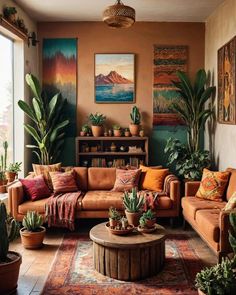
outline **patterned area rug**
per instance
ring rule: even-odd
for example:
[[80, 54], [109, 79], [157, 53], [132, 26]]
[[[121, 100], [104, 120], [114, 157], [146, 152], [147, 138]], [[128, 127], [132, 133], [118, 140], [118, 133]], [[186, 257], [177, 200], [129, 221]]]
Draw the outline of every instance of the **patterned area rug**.
[[42, 294], [51, 294], [56, 295], [61, 294], [78, 295], [119, 295], [136, 295], [140, 294], [145, 295], [162, 295], [183, 294], [187, 295], [198, 294], [194, 287], [194, 281], [196, 273], [201, 270], [203, 266], [199, 258], [192, 248], [188, 240], [188, 236], [183, 234], [177, 235], [169, 235], [166, 241], [166, 256], [165, 265], [162, 271], [156, 276], [137, 282], [126, 282], [120, 281], [106, 277], [93, 270], [93, 258], [92, 243], [87, 236], [76, 234], [66, 234], [62, 243], [59, 249], [50, 273], [48, 277]]

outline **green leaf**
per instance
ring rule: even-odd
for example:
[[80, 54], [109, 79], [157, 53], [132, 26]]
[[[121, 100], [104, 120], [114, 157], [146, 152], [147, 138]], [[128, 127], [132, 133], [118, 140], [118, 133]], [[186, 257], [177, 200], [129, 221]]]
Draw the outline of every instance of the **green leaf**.
[[207, 79], [205, 70], [203, 69], [201, 69], [197, 72], [195, 80], [194, 90], [196, 94], [196, 98], [197, 97], [204, 91], [204, 87], [206, 83], [206, 79]]
[[24, 127], [29, 134], [33, 137], [38, 144], [39, 145], [41, 144], [41, 140], [35, 128], [28, 124], [24, 124]]
[[26, 145], [27, 149], [28, 148], [34, 149], [33, 148], [39, 149], [39, 147], [35, 145]]
[[26, 74], [26, 82], [30, 87], [35, 97], [41, 101], [42, 101], [41, 94], [41, 89], [40, 84], [37, 78], [31, 74]]
[[39, 161], [40, 164], [41, 162], [41, 157], [38, 152], [34, 151], [31, 153], [34, 153], [37, 157]]
[[69, 120], [66, 120], [62, 122], [57, 125], [52, 132], [51, 136], [50, 137], [50, 142], [54, 142], [54, 141], [56, 138], [59, 131], [64, 128], [69, 124]]
[[25, 114], [29, 117], [36, 123], [38, 123], [37, 118], [35, 115], [34, 111], [33, 110], [25, 101], [21, 100], [18, 101], [18, 106], [23, 110]]
[[38, 121], [41, 121], [42, 117], [42, 115], [39, 103], [37, 99], [35, 97], [34, 99], [33, 97], [32, 102], [36, 116]]
[[58, 98], [60, 94], [61, 93], [57, 93], [57, 94], [53, 96], [53, 97], [50, 101], [48, 106], [49, 112], [48, 117], [49, 115], [49, 119], [48, 120], [50, 121], [52, 116], [54, 113], [56, 106], [57, 106]]

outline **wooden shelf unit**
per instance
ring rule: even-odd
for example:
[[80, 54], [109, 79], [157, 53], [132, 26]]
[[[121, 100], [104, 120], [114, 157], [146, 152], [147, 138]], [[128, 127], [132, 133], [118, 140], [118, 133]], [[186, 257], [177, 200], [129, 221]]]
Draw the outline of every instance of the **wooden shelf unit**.
[[[102, 164], [100, 165], [104, 168], [106, 162], [106, 167], [111, 167], [111, 163], [115, 164], [117, 162], [124, 161], [125, 165], [129, 164], [133, 167], [132, 163], [137, 161], [136, 167], [141, 162], [144, 164], [148, 165], [149, 159], [149, 154], [148, 152], [149, 148], [149, 144], [148, 137], [98, 137], [86, 136], [82, 137], [76, 137], [76, 166], [101, 166], [97, 165], [94, 165], [95, 159], [101, 159]], [[136, 146], [142, 149], [142, 151], [136, 152], [129, 152], [128, 150], [129, 146]], [[116, 152], [110, 151], [110, 147], [113, 142], [116, 146], [117, 150]], [[91, 147], [95, 147], [96, 146], [100, 147], [99, 151], [91, 151]], [[120, 151], [120, 146], [124, 146], [126, 150], [124, 151]], [[85, 151], [85, 146], [89, 147], [89, 151]]]

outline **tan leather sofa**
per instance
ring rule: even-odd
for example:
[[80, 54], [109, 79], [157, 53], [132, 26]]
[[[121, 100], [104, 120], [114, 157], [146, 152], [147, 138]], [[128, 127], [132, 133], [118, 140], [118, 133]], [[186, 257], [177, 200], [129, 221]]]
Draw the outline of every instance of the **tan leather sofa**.
[[[202, 199], [195, 197], [195, 195], [199, 187], [200, 183], [199, 181], [191, 182], [187, 182], [185, 185], [185, 197], [183, 197], [181, 201], [183, 212], [184, 220], [188, 222], [208, 245], [217, 255], [220, 262], [222, 257], [231, 252], [232, 252], [228, 239], [229, 221], [229, 215], [231, 211], [226, 211], [222, 210], [225, 206], [227, 202], [236, 190], [236, 169], [228, 168], [230, 169], [226, 169], [231, 172], [230, 178], [228, 184], [223, 202], [218, 202], [207, 200]], [[236, 208], [232, 210], [236, 212]]]
[[[85, 192], [84, 196], [80, 198], [77, 203], [77, 207], [76, 218], [108, 218], [108, 210], [111, 205], [119, 210], [123, 211], [123, 200], [122, 202], [123, 192], [112, 192], [111, 190], [114, 185], [116, 177], [116, 168], [97, 168], [93, 167], [89, 168], [79, 167], [75, 167], [78, 187], [81, 190]], [[41, 214], [45, 214], [45, 204], [48, 199], [42, 199], [33, 202], [25, 199], [23, 188], [20, 182], [18, 182], [9, 188], [9, 209], [14, 218], [21, 222], [28, 210], [36, 210]], [[176, 180], [171, 182], [169, 195], [161, 196], [159, 202], [157, 213], [157, 216], [162, 217], [178, 217], [180, 209], [180, 182]]]

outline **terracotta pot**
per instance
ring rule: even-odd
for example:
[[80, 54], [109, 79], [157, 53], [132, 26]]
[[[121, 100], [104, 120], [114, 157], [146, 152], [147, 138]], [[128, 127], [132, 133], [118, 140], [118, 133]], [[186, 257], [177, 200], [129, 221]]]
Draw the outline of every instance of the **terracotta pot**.
[[85, 136], [87, 134], [85, 132], [81, 131], [80, 132], [80, 136]]
[[198, 294], [201, 295], [207, 295], [207, 294], [203, 292], [199, 289], [198, 290]]
[[146, 227], [148, 228], [152, 228], [154, 225], [156, 221], [155, 217], [154, 219], [150, 220], [151, 219], [146, 219]]
[[121, 134], [121, 130], [113, 130], [114, 137], [121, 137], [122, 133]]
[[115, 220], [111, 218], [109, 218], [109, 223], [111, 227], [116, 227], [119, 223], [119, 221], [117, 220]]
[[14, 181], [16, 177], [17, 173], [8, 171], [6, 173], [5, 171], [5, 176], [8, 182], [9, 183]]
[[22, 228], [20, 231], [21, 239], [23, 246], [27, 249], [37, 249], [42, 247], [43, 246], [43, 242], [45, 235], [46, 231], [45, 227], [41, 227], [43, 226], [40, 227], [41, 231], [35, 232], [30, 232], [25, 229], [27, 228]]
[[2, 193], [2, 194], [7, 192], [6, 187], [6, 185], [0, 185], [0, 193]]
[[101, 126], [94, 126], [92, 125], [91, 127], [93, 136], [96, 137], [102, 136], [103, 134], [103, 127]]
[[126, 210], [125, 209], [125, 213], [129, 224], [135, 226], [136, 228], [139, 224], [139, 220], [141, 216], [142, 213], [140, 212], [129, 212]]
[[8, 254], [8, 258], [12, 259], [12, 261], [10, 262], [4, 263], [0, 263], [0, 294], [13, 294], [16, 289], [17, 289], [17, 285], [19, 274], [20, 266], [22, 262], [22, 257], [19, 253], [11, 251], [9, 251]]
[[135, 124], [130, 124], [129, 126], [130, 132], [132, 136], [138, 136], [139, 134], [139, 125]]
[[130, 137], [130, 131], [125, 131], [124, 135], [126, 136], [124, 137]]

